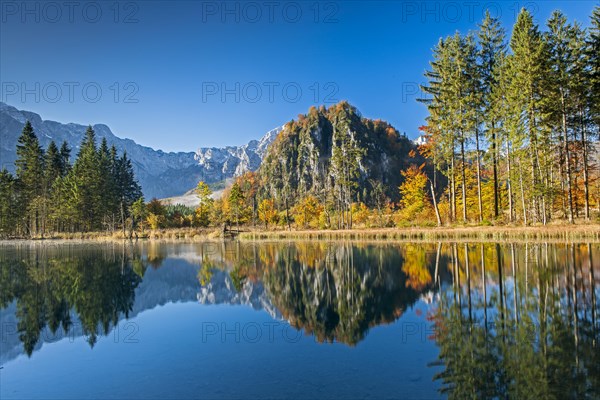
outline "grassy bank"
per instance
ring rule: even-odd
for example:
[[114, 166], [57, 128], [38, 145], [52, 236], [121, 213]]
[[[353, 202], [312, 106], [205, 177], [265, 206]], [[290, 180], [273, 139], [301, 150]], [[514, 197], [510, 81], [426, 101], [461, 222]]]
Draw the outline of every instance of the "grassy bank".
[[[516, 240], [533, 241], [583, 241], [600, 242], [600, 224], [560, 225], [522, 227], [514, 226], [463, 226], [434, 228], [424, 227], [402, 228], [335, 230], [264, 230], [257, 228], [243, 228], [238, 238], [245, 241], [264, 240], [332, 240], [413, 241], [512, 241]], [[143, 233], [139, 232], [132, 239], [145, 240], [166, 240], [196, 242], [223, 239], [222, 230], [215, 228], [169, 228], [171, 229], [148, 230]], [[29, 238], [29, 240], [63, 240], [86, 241], [117, 241], [130, 239], [129, 231], [124, 235], [122, 231], [112, 232], [89, 232], [63, 233], [48, 235], [44, 237]]]
[[518, 240], [537, 241], [544, 240], [563, 241], [561, 240], [575, 241], [580, 240], [600, 242], [600, 224], [590, 224], [588, 225], [559, 225], [528, 227], [494, 226], [476, 227], [472, 226], [460, 227], [420, 228], [357, 229], [353, 230], [303, 230], [281, 231], [257, 231], [243, 232], [239, 235], [242, 240], [352, 240], [385, 240], [408, 241], [439, 241], [450, 240], [495, 241]]
[[17, 240], [51, 240], [96, 241], [114, 241], [134, 239], [145, 240], [170, 240], [193, 241], [202, 241], [220, 239], [220, 231], [213, 228], [168, 228], [170, 229], [147, 230], [144, 232], [139, 232], [131, 236], [129, 232], [123, 233], [122, 231], [108, 232], [105, 231], [95, 232], [52, 233], [47, 235], [30, 238], [14, 238]]

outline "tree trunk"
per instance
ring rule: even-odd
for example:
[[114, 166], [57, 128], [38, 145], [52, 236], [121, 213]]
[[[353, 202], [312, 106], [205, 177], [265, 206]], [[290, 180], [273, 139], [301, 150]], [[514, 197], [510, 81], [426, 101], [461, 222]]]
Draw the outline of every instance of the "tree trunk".
[[519, 175], [520, 187], [521, 199], [523, 211], [523, 215], [524, 225], [528, 225], [527, 216], [527, 212], [525, 199], [524, 192], [523, 176], [522, 171], [521, 163], [519, 163]]
[[439, 210], [437, 204], [434, 187], [433, 183], [430, 180], [430, 186], [432, 197], [433, 204], [436, 216], [437, 222], [438, 227], [442, 225], [441, 216], [440, 218]]
[[492, 155], [493, 171], [493, 175], [494, 207], [494, 219], [497, 219], [499, 215], [499, 195], [498, 190], [499, 192], [498, 177], [498, 165], [497, 148], [495, 128], [495, 122], [493, 121], [491, 126], [492, 130]]
[[466, 195], [466, 179], [465, 166], [466, 164], [465, 159], [464, 142], [464, 138], [462, 138], [462, 131], [461, 134], [461, 161], [462, 189], [462, 197], [463, 205], [462, 203], [463, 215], [463, 222], [467, 222], [467, 216]]
[[580, 109], [581, 133], [582, 148], [583, 166], [584, 194], [585, 214], [585, 219], [588, 220], [590, 219], [589, 192], [589, 185], [588, 164], [587, 145], [586, 128], [584, 120], [584, 111]]
[[481, 182], [481, 167], [480, 160], [479, 137], [479, 133], [477, 128], [475, 129], [476, 149], [476, 157], [477, 179], [478, 198], [479, 214], [479, 222], [483, 222], [483, 207], [482, 203]]
[[568, 200], [569, 212], [569, 223], [572, 224], [574, 223], [573, 212], [573, 207], [572, 186], [571, 175], [570, 158], [567, 133], [567, 121], [565, 99], [561, 89], [562, 122], [563, 138], [563, 146], [565, 158], [565, 162], [567, 181]]
[[510, 143], [507, 139], [506, 146], [507, 144], [507, 188], [508, 192], [509, 212], [509, 221], [513, 223], [513, 217], [514, 213], [513, 208], [513, 198], [512, 194], [511, 173], [511, 160]]

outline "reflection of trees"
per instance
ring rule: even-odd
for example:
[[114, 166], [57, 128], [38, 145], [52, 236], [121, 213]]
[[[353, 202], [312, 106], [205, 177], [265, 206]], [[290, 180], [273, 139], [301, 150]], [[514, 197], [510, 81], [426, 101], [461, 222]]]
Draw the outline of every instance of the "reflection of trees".
[[5, 254], [0, 260], [0, 307], [4, 308], [16, 299], [19, 337], [23, 344], [25, 350], [30, 356], [45, 326], [54, 334], [62, 327], [65, 333], [74, 328], [71, 316], [71, 309], [76, 312], [80, 320], [82, 333], [86, 335], [91, 346], [95, 344], [99, 330], [105, 334], [118, 322], [120, 314], [127, 316], [133, 305], [135, 289], [142, 278], [132, 268], [140, 264], [140, 257], [131, 251], [125, 252], [125, 244], [121, 250], [91, 247], [76, 248], [67, 248], [62, 251], [51, 251], [43, 247], [19, 247]]
[[[421, 264], [420, 268], [427, 270], [417, 272], [415, 264], [408, 269], [413, 275], [406, 273], [403, 267], [405, 260], [401, 248], [392, 246], [359, 246], [348, 244], [316, 244], [313, 252], [309, 243], [301, 246], [282, 246], [273, 259], [273, 267], [265, 270], [264, 282], [273, 302], [284, 316], [295, 326], [315, 335], [320, 342], [337, 340], [352, 345], [360, 341], [371, 326], [393, 321], [401, 315], [407, 307], [415, 302], [419, 295], [414, 286], [418, 283], [419, 289], [423, 289], [431, 280], [430, 265]], [[424, 261], [424, 249], [415, 247], [412, 251], [417, 260]], [[428, 280], [422, 276], [429, 276]]]
[[337, 340], [352, 345], [359, 342], [371, 326], [394, 321], [403, 313], [406, 307], [414, 303], [422, 292], [432, 287], [434, 277], [439, 284], [441, 272], [434, 268], [447, 257], [440, 253], [441, 246], [413, 245], [396, 246], [354, 243], [302, 242], [288, 243], [284, 242], [244, 244], [237, 242], [225, 242], [204, 261], [198, 277], [203, 286], [209, 282], [212, 268], [228, 269], [235, 290], [239, 292], [246, 281], [263, 281], [271, 301], [292, 325], [315, 335], [320, 342]]
[[[457, 276], [452, 287], [443, 292], [434, 317], [437, 343], [440, 349], [439, 357], [445, 369], [436, 377], [443, 383], [442, 392], [455, 399], [472, 398], [542, 398], [547, 399], [600, 398], [600, 352], [598, 348], [599, 332], [595, 315], [597, 307], [597, 283], [594, 270], [593, 257], [598, 249], [590, 245], [513, 245], [490, 245], [452, 261]], [[481, 285], [473, 285], [473, 268], [469, 282], [469, 265], [482, 265]], [[464, 300], [465, 296], [469, 299], [481, 299], [471, 303], [472, 311]], [[480, 255], [478, 259], [470, 259], [473, 253]], [[494, 284], [486, 284], [486, 279], [492, 279]], [[481, 294], [488, 291], [486, 298]]]

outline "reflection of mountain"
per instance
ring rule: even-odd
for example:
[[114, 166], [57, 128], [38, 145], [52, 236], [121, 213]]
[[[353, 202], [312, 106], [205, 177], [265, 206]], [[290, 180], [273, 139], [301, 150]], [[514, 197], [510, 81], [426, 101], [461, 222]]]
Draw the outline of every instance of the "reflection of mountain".
[[196, 295], [200, 288], [197, 278], [198, 265], [189, 264], [189, 263], [167, 258], [162, 263], [159, 268], [147, 268], [142, 281], [135, 292], [135, 302], [130, 317], [132, 317], [143, 311], [151, 309], [159, 305], [163, 305], [172, 302], [188, 302], [196, 300]]
[[249, 304], [255, 308], [263, 308], [273, 316], [280, 314], [294, 326], [316, 336], [319, 341], [338, 341], [353, 345], [361, 341], [370, 327], [395, 321], [406, 309], [420, 298], [420, 294], [431, 288], [431, 275], [433, 271], [433, 262], [422, 247], [407, 251], [407, 247], [330, 243], [305, 242], [291, 245], [287, 243], [265, 243], [229, 249], [224, 245], [223, 252], [211, 262], [219, 268], [213, 268], [208, 283], [204, 285], [198, 297], [201, 303]]
[[397, 248], [380, 248], [370, 247], [360, 248], [350, 245], [337, 245], [330, 248], [325, 257], [316, 261], [315, 265], [304, 264], [297, 258], [295, 249], [288, 248], [279, 254], [275, 267], [266, 271], [264, 280], [273, 301], [287, 319], [295, 326], [315, 335], [319, 341], [338, 341], [353, 345], [362, 340], [369, 327], [394, 321], [411, 305], [419, 299], [419, 293], [412, 289], [406, 287], [407, 277], [401, 268], [403, 259]]
[[197, 300], [202, 304], [219, 304], [248, 305], [257, 310], [264, 310], [274, 318], [279, 319], [280, 315], [279, 311], [274, 307], [264, 290], [262, 282], [254, 282], [247, 280], [242, 284], [239, 293], [235, 288], [231, 276], [227, 273], [221, 270], [215, 270], [209, 283], [203, 286], [197, 296]]

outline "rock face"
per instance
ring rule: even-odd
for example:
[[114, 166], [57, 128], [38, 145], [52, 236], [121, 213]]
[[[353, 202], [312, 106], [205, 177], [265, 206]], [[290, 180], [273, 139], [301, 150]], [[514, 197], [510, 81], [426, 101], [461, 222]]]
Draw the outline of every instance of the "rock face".
[[197, 165], [203, 167], [206, 172], [206, 181], [211, 180], [215, 182], [224, 180], [231, 177], [239, 176], [248, 171], [254, 171], [259, 168], [268, 147], [273, 141], [282, 129], [281, 127], [272, 130], [266, 133], [261, 140], [253, 140], [246, 144], [241, 146], [230, 146], [223, 148], [201, 148], [196, 151], [194, 158], [197, 162]]
[[[120, 152], [126, 151], [132, 161], [136, 177], [141, 185], [146, 198], [156, 197], [160, 198], [181, 195], [195, 186], [200, 179], [212, 184], [237, 176], [249, 170], [256, 170], [260, 165], [267, 148], [282, 128], [277, 128], [267, 133], [260, 141], [253, 140], [243, 146], [231, 146], [224, 148], [201, 148], [196, 152], [165, 152], [137, 144], [133, 140], [120, 138], [114, 135], [108, 126], [100, 123], [93, 126], [99, 140], [105, 137], [110, 145], [114, 144]], [[59, 147], [64, 140], [73, 148], [72, 155], [76, 155], [87, 126], [71, 123], [65, 124], [53, 121], [43, 120], [37, 113], [19, 110], [0, 101], [0, 168], [5, 168], [14, 173], [16, 156], [16, 144], [26, 120], [31, 122], [41, 144], [45, 148], [53, 139]]]
[[287, 124], [269, 147], [259, 170], [265, 184], [264, 191], [277, 197], [286, 192], [294, 199], [310, 194], [320, 197], [336, 195], [341, 187], [351, 180], [361, 201], [368, 203], [373, 201], [374, 182], [379, 182], [390, 192], [386, 195], [395, 201], [399, 197], [396, 189], [402, 181], [401, 171], [413, 163], [419, 165], [425, 161], [420, 156], [411, 154], [417, 147], [411, 141], [386, 122], [379, 120], [372, 120], [362, 117], [358, 110], [346, 102], [342, 102], [329, 108], [311, 108], [308, 113]]

